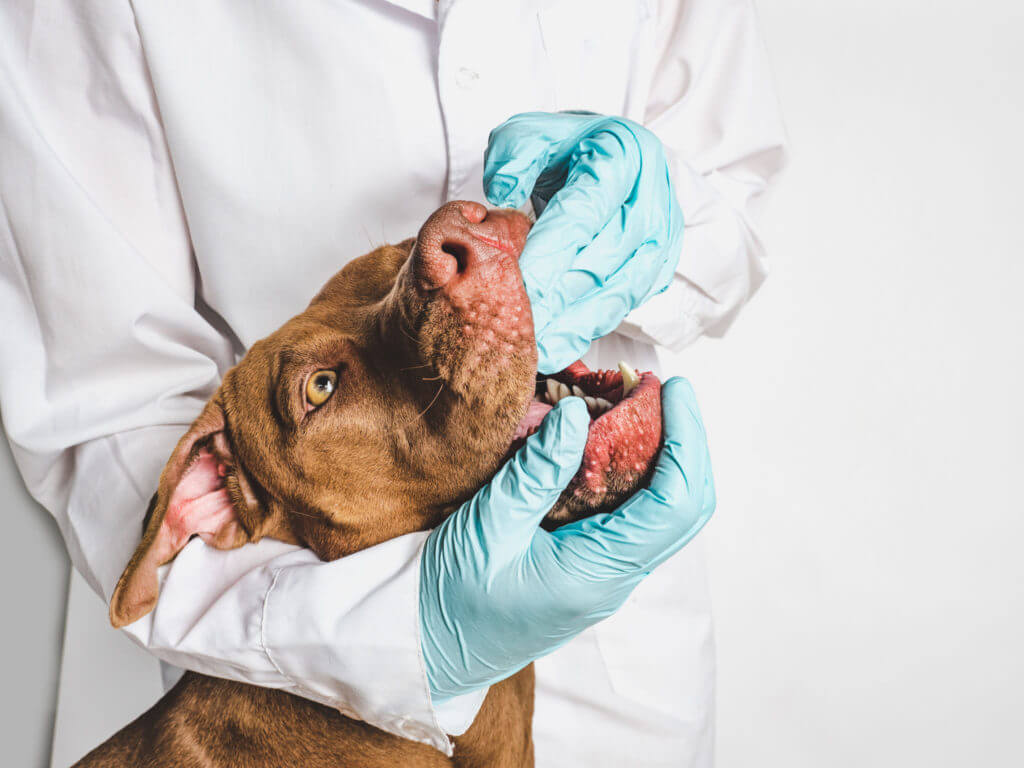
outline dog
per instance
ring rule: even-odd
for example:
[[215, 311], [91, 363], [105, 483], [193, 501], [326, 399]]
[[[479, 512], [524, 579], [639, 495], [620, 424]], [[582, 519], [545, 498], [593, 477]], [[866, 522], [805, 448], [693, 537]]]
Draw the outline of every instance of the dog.
[[[648, 480], [661, 440], [660, 381], [622, 365], [618, 371], [590, 371], [579, 362], [552, 377], [538, 378], [533, 320], [517, 262], [531, 223], [515, 210], [491, 210], [472, 202], [451, 202], [431, 215], [415, 238], [379, 248], [355, 260], [330, 279], [306, 309], [268, 337], [255, 343], [224, 380], [169, 457], [145, 518], [142, 540], [114, 589], [109, 617], [116, 628], [136, 621], [154, 608], [158, 595], [157, 568], [171, 560], [194, 535], [216, 548], [229, 549], [270, 537], [308, 547], [323, 560], [335, 559], [400, 535], [434, 527], [489, 480], [505, 460], [534, 431], [556, 401], [571, 394], [585, 397], [592, 420], [581, 469], [544, 521], [546, 528], [614, 508]], [[453, 757], [341, 715], [338, 711], [288, 693], [188, 672], [159, 702], [76, 764], [81, 768], [125, 766], [247, 768], [291, 766], [517, 768], [532, 766], [533, 669], [529, 666], [491, 688], [471, 728], [454, 739]]]

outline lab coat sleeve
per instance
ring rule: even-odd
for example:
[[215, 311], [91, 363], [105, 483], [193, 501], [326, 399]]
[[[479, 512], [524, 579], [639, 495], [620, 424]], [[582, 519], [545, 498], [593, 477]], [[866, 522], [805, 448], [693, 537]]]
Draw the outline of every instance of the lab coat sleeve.
[[726, 331], [740, 308], [762, 283], [766, 272], [764, 249], [754, 224], [759, 200], [785, 159], [785, 136], [753, 0], [660, 0], [656, 29], [657, 41], [643, 123], [662, 140], [668, 156], [671, 176], [683, 213], [685, 225], [678, 268], [669, 288], [629, 314], [617, 332], [640, 341], [661, 345], [677, 351], [704, 334], [718, 337]]
[[[0, 326], [0, 414], [28, 490], [56, 517], [74, 565], [107, 601], [140, 536], [144, 512], [169, 452], [234, 360], [235, 351], [197, 295], [199, 281], [169, 154], [129, 3], [64, 1], [53, 3], [9, 2], [0, 7]], [[194, 539], [161, 574], [161, 596], [154, 611], [125, 630], [162, 660], [208, 674], [285, 690], [326, 704], [395, 734], [452, 750], [432, 708], [421, 657], [418, 628], [419, 556], [425, 534], [415, 533], [331, 563], [320, 562], [310, 551], [272, 540], [221, 552]]]

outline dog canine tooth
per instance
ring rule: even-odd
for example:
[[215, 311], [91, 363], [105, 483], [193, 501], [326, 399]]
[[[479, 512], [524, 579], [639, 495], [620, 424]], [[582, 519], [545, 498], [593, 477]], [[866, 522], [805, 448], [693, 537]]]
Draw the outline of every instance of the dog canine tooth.
[[598, 397], [600, 398], [596, 398], [596, 403], [599, 408], [603, 412], [610, 410], [613, 406], [611, 402], [603, 398]]
[[597, 416], [600, 412], [597, 402], [595, 398], [588, 396], [586, 396], [583, 398], [587, 406], [588, 410], [591, 414]]
[[587, 396], [585, 392], [577, 385], [572, 385], [572, 394], [577, 397], [585, 399]]
[[623, 398], [627, 395], [636, 387], [640, 380], [635, 370], [624, 362], [620, 361], [618, 365], [619, 370], [622, 376], [623, 386]]

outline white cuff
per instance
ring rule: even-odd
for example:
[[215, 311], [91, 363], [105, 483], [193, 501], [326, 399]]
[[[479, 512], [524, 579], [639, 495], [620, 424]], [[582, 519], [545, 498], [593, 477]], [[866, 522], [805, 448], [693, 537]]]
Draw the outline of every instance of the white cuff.
[[[299, 694], [337, 708], [342, 714], [359, 719], [399, 736], [428, 744], [451, 756], [453, 747], [433, 712], [419, 641], [419, 588], [420, 554], [427, 532], [399, 537], [332, 562], [290, 566], [277, 571], [266, 597], [263, 614], [262, 637], [266, 654], [282, 675], [294, 682]], [[323, 595], [324, 602], [308, 611], [309, 594]]]
[[451, 698], [441, 703], [434, 703], [434, 710], [437, 721], [445, 733], [455, 737], [464, 733], [472, 724], [490, 688], [486, 687], [480, 690]]
[[643, 343], [665, 347], [676, 353], [693, 342], [703, 334], [705, 330], [699, 319], [708, 313], [702, 310], [701, 304], [713, 304], [712, 300], [702, 294], [701, 290], [677, 273], [667, 291], [650, 298], [647, 302], [630, 312], [616, 330], [622, 335]]
[[[420, 554], [427, 532], [400, 537], [332, 562], [322, 562], [310, 550], [270, 539], [231, 550], [216, 550], [197, 539], [190, 542], [172, 562], [160, 568], [161, 595], [154, 611], [125, 629], [132, 638], [166, 662], [203, 673], [286, 691], [324, 704], [396, 735], [426, 743], [449, 755], [453, 749], [446, 733], [459, 734], [471, 724], [486, 690], [449, 701], [434, 714], [420, 646], [419, 601]], [[107, 598], [137, 543], [148, 493], [182, 428], [170, 427], [130, 431], [78, 447], [76, 482], [61, 526], [78, 565]]]
[[653, 297], [628, 315], [618, 330], [627, 337], [679, 351], [702, 335], [719, 336], [725, 332], [741, 307], [761, 284], [765, 276], [764, 249], [752, 228], [743, 207], [755, 190], [754, 186], [733, 180], [718, 172], [702, 175], [666, 146], [673, 186], [683, 213], [684, 227], [679, 264], [667, 291]]

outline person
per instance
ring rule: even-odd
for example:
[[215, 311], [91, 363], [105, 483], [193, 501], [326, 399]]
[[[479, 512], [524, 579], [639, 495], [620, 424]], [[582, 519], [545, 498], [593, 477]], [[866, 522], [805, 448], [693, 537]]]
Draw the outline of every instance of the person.
[[[12, 449], [29, 490], [56, 517], [75, 567], [106, 600], [138, 540], [148, 499], [174, 443], [243, 351], [302, 307], [329, 275], [377, 242], [405, 238], [444, 200], [461, 198], [543, 208], [521, 261], [537, 324], [541, 371], [552, 371], [582, 354], [591, 365], [657, 368], [657, 348], [680, 350], [703, 334], [721, 336], [764, 277], [764, 252], [753, 225], [756, 204], [784, 158], [784, 137], [751, 0], [470, 2], [466, 0], [367, 0], [355, 3], [13, 1], [0, 7], [0, 292], [6, 339], [0, 347], [0, 407]], [[577, 530], [571, 568], [531, 533], [498, 558], [496, 537], [459, 537], [451, 527], [405, 536], [331, 563], [320, 563], [309, 551], [271, 540], [225, 552], [194, 541], [164, 570], [158, 608], [125, 631], [165, 663], [305, 695], [396, 734], [451, 751], [450, 736], [468, 727], [489, 684], [537, 658], [536, 765], [708, 766], [712, 761], [713, 656], [710, 613], [699, 543], [684, 547], [715, 506], [702, 428], [689, 386], [677, 381], [665, 387], [667, 442], [652, 489], [629, 501], [608, 526]], [[579, 462], [580, 412], [567, 402], [485, 491], [452, 517], [464, 522], [507, 515], [530, 530]], [[526, 553], [551, 593], [572, 582], [563, 601], [540, 610], [509, 570], [477, 574], [469, 558], [509, 562]]]

